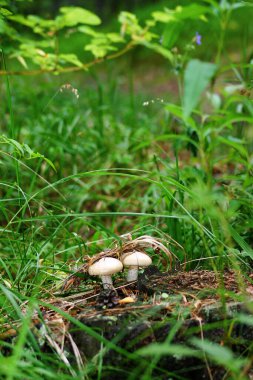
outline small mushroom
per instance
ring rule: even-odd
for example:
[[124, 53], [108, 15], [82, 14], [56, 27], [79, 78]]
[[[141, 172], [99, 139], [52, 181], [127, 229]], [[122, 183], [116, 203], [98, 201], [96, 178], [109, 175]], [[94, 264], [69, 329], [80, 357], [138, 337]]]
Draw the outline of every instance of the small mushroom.
[[149, 266], [152, 262], [152, 259], [146, 254], [142, 252], [134, 251], [131, 253], [124, 254], [121, 260], [124, 266], [129, 268], [127, 276], [127, 282], [129, 282], [136, 281], [138, 277], [138, 268], [141, 267], [145, 267]]
[[104, 289], [108, 289], [113, 288], [113, 285], [111, 275], [120, 271], [124, 268], [121, 261], [115, 258], [111, 257], [105, 257], [97, 261], [89, 267], [88, 272], [91, 275], [96, 275], [101, 277], [103, 284]]

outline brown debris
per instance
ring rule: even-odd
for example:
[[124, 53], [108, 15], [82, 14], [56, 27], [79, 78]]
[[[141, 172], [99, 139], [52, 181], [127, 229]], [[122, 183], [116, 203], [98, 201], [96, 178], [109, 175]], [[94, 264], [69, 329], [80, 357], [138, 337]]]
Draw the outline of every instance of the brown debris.
[[[243, 281], [244, 287], [239, 286], [238, 274], [231, 270], [221, 273], [205, 270], [199, 270], [187, 272], [181, 271], [177, 273], [162, 273], [158, 270], [152, 270], [150, 268], [144, 271], [142, 281], [144, 286], [140, 289], [138, 283], [119, 284], [110, 295], [101, 294], [100, 289], [95, 285], [91, 291], [60, 298], [54, 297], [44, 302], [49, 306], [41, 306], [39, 311], [33, 316], [31, 329], [37, 337], [39, 341], [52, 347], [66, 364], [70, 365], [64, 353], [65, 344], [72, 347], [75, 353], [76, 361], [81, 363], [80, 354], [70, 333], [70, 321], [58, 312], [51, 309], [51, 305], [77, 319], [94, 322], [103, 318], [118, 317], [126, 315], [139, 315], [141, 320], [141, 315], [150, 310], [150, 320], [163, 320], [166, 315], [176, 315], [183, 319], [185, 314], [189, 320], [205, 322], [207, 310], [219, 309], [220, 291], [224, 294], [228, 303], [233, 304], [233, 295], [242, 296], [241, 301], [252, 300], [252, 284], [253, 274]], [[17, 322], [16, 324], [1, 326], [0, 337], [4, 339], [12, 339], [17, 335], [22, 322]], [[98, 308], [98, 303], [102, 303], [102, 308]], [[21, 308], [25, 314], [25, 305]], [[109, 302], [111, 307], [106, 307]]]
[[[155, 254], [161, 255], [163, 253], [165, 254], [171, 269], [173, 260], [178, 260], [169, 249], [163, 244], [161, 239], [155, 238], [151, 236], [145, 235], [132, 239], [131, 233], [121, 237], [121, 244], [115, 244], [114, 248], [105, 250], [99, 253], [92, 257], [87, 256], [87, 262], [65, 280], [62, 286], [61, 290], [66, 291], [79, 286], [83, 280], [83, 276], [87, 274], [89, 266], [100, 259], [106, 257], [113, 257], [119, 259], [123, 255], [129, 254], [135, 250], [145, 253], [145, 249], [152, 248]], [[172, 239], [171, 240], [172, 244], [176, 244], [178, 246], [182, 249], [184, 249]]]

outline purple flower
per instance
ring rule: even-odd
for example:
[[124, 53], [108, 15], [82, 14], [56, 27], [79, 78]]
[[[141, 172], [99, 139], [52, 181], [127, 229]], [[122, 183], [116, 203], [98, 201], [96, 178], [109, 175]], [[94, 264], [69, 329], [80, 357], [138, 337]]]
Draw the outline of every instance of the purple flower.
[[201, 45], [202, 43], [201, 38], [203, 37], [197, 32], [196, 31], [195, 40], [195, 41], [197, 45]]

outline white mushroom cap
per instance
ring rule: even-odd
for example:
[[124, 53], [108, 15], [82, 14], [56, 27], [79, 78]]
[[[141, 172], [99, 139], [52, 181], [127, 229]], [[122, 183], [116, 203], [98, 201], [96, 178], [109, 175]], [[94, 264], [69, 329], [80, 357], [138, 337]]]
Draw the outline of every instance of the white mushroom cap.
[[88, 272], [91, 275], [106, 276], [111, 275], [120, 271], [124, 268], [121, 261], [115, 258], [109, 257], [105, 257], [97, 261], [89, 267]]
[[146, 254], [141, 252], [135, 251], [134, 251], [130, 254], [126, 254], [128, 255], [123, 256], [122, 262], [124, 266], [128, 267], [135, 266], [140, 267], [144, 267], [148, 266], [152, 263], [152, 259]]

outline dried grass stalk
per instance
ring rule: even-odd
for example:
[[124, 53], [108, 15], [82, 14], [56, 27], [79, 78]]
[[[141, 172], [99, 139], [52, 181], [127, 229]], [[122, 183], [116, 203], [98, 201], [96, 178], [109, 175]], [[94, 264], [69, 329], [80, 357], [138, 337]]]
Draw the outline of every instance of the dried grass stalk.
[[[165, 254], [169, 261], [171, 269], [173, 263], [173, 259], [177, 259], [175, 255], [165, 246], [161, 239], [152, 237], [153, 236], [145, 235], [132, 239], [132, 234], [126, 234], [121, 237], [121, 244], [115, 243], [114, 247], [110, 249], [107, 249], [99, 253], [92, 257], [87, 256], [87, 262], [65, 280], [63, 284], [62, 289], [64, 291], [70, 288], [80, 282], [80, 273], [87, 273], [90, 265], [102, 258], [108, 257], [112, 257], [120, 259], [120, 256], [129, 254], [135, 251], [145, 252], [145, 250], [150, 248], [153, 249], [154, 253], [160, 255]], [[173, 242], [178, 245], [174, 240]]]

